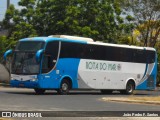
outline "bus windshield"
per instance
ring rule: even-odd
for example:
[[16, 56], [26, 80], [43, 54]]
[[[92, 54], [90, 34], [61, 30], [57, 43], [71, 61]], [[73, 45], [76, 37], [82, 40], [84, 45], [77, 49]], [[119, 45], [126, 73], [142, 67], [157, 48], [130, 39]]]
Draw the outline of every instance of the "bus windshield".
[[13, 57], [12, 66], [12, 74], [38, 74], [39, 72], [40, 64], [36, 62], [36, 60], [35, 56], [36, 52], [15, 52]]
[[15, 51], [37, 51], [44, 48], [44, 45], [45, 43], [41, 41], [21, 41], [23, 42], [18, 42], [16, 46]]
[[36, 52], [39, 50], [44, 48], [44, 46], [45, 42], [41, 41], [21, 41], [17, 43], [13, 57], [12, 64], [12, 68], [11, 73], [14, 74], [38, 74], [40, 70], [39, 71], [40, 67], [40, 64], [36, 62]]

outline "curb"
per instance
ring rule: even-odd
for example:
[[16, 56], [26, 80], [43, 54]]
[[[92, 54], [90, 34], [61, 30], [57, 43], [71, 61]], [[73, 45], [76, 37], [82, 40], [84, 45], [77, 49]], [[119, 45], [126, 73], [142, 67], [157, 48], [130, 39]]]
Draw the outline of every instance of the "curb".
[[160, 105], [160, 101], [150, 101], [136, 100], [131, 100], [127, 98], [107, 98], [106, 97], [102, 98], [103, 101], [107, 101], [116, 102], [120, 102], [133, 103], [146, 104], [159, 105]]
[[10, 87], [10, 84], [6, 83], [0, 83], [0, 87]]

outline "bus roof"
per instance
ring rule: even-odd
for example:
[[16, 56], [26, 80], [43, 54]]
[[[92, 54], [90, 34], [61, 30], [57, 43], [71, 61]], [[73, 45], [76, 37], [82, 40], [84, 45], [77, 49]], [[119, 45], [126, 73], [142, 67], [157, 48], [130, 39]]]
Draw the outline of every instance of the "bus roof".
[[142, 47], [130, 45], [116, 44], [108, 43], [98, 42], [94, 42], [93, 39], [89, 38], [80, 37], [72, 36], [60, 35], [62, 36], [58, 35], [52, 35], [54, 36], [42, 37], [38, 37], [26, 38], [19, 40], [22, 41], [43, 41], [45, 42], [58, 41], [73, 42], [87, 44], [92, 44], [97, 45], [108, 46], [121, 47], [125, 48], [138, 49], [144, 49], [149, 50], [156, 51], [154, 48], [150, 47]]
[[143, 49], [156, 51], [155, 48], [149, 47], [143, 47], [131, 45], [117, 44], [108, 43], [98, 42], [88, 42], [88, 44], [100, 45], [105, 46], [109, 46], [120, 47], [125, 48], [138, 49]]
[[46, 42], [57, 41], [61, 41], [72, 42], [83, 43], [87, 44], [87, 41], [81, 40], [82, 39], [78, 40], [77, 38], [77, 40], [65, 38], [51, 37], [31, 37], [33, 38], [28, 38], [20, 39], [20, 41], [42, 41]]

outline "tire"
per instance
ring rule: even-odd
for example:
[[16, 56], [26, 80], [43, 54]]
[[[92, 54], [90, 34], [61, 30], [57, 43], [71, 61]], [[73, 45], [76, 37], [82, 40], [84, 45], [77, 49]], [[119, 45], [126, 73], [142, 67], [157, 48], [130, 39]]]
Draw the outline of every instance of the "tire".
[[101, 90], [101, 93], [104, 94], [112, 94], [113, 91], [111, 90]]
[[133, 94], [135, 87], [135, 86], [134, 82], [130, 81], [129, 81], [126, 86], [126, 90], [121, 91], [121, 93], [130, 95]]
[[39, 94], [44, 94], [45, 90], [46, 89], [42, 89], [36, 88], [33, 90], [37, 93], [35, 94], [41, 95]]
[[70, 82], [66, 79], [64, 79], [61, 84], [60, 89], [57, 90], [57, 93], [61, 95], [65, 95], [69, 94], [69, 91], [71, 88]]

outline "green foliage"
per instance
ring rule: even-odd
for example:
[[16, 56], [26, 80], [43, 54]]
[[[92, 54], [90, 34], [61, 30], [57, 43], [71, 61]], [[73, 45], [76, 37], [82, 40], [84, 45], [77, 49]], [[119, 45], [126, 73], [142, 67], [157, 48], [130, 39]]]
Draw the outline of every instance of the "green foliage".
[[18, 31], [14, 31], [11, 36], [10, 38], [16, 40], [16, 41], [21, 38], [28, 37], [36, 36], [36, 31], [34, 30], [32, 25], [30, 24], [24, 23], [26, 22], [21, 22], [20, 24], [16, 24], [14, 27], [15, 30], [19, 30]]
[[129, 15], [127, 15], [126, 18], [129, 22], [132, 21], [134, 21], [135, 20], [133, 16]]
[[[24, 0], [20, 0], [19, 4], [23, 8], [19, 10], [15, 9], [13, 5], [12, 4], [8, 10], [7, 9], [6, 16], [4, 20], [4, 21], [6, 28], [10, 28], [10, 36], [14, 39], [19, 39], [25, 37], [37, 35], [40, 36], [47, 36], [53, 34], [64, 34], [81, 36], [90, 37], [94, 39], [103, 41], [116, 43], [117, 35], [116, 33], [119, 27], [119, 24], [122, 24], [124, 21], [122, 17], [120, 16], [122, 11], [121, 8], [120, 4], [118, 0], [113, 1], [111, 0], [94, 0], [90, 1], [82, 0], [47, 0], [27, 0], [29, 1]], [[13, 26], [10, 26], [9, 22], [13, 21]], [[26, 32], [29, 31], [31, 32]]]
[[6, 36], [0, 36], [0, 55], [4, 55], [2, 54], [4, 53], [6, 49], [5, 49], [7, 41]]
[[0, 36], [0, 54], [1, 58], [0, 56], [0, 62], [4, 61], [3, 60], [3, 57], [2, 57], [6, 50], [11, 48], [11, 46], [12, 46], [16, 43], [12, 42], [14, 41], [8, 40], [6, 36]]
[[131, 41], [130, 36], [124, 35], [120, 37], [119, 40], [119, 44], [129, 44], [127, 45], [131, 44]]

